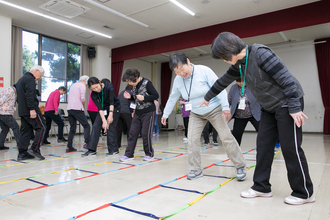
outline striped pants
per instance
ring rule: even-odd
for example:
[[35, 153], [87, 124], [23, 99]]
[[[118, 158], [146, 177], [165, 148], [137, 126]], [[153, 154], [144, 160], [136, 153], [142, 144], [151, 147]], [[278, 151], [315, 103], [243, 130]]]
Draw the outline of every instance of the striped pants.
[[148, 112], [140, 115], [136, 114], [134, 114], [131, 125], [129, 133], [128, 144], [125, 152], [125, 156], [130, 157], [134, 157], [134, 153], [139, 133], [141, 132], [142, 137], [143, 141], [143, 148], [146, 156], [154, 157], [154, 150], [152, 146], [152, 136], [153, 128], [155, 120], [155, 115], [156, 115], [155, 111], [151, 111], [153, 112]]
[[278, 108], [273, 114], [262, 110], [257, 139], [257, 161], [253, 179], [254, 184], [251, 188], [257, 191], [266, 193], [271, 191], [271, 185], [269, 182], [272, 164], [274, 156], [274, 149], [277, 139], [280, 139], [282, 153], [286, 164], [288, 180], [292, 191], [291, 195], [297, 197], [305, 199], [311, 197], [313, 193], [313, 185], [309, 174], [307, 161], [303, 149], [301, 148], [302, 138], [302, 127], [298, 128], [295, 124], [293, 119], [290, 115], [287, 107]]
[[37, 112], [37, 114], [36, 118], [30, 118], [30, 116], [21, 116], [21, 127], [20, 131], [21, 135], [20, 141], [18, 146], [19, 150], [19, 153], [23, 153], [27, 151], [30, 143], [30, 140], [33, 134], [34, 131], [36, 133], [35, 134], [33, 142], [30, 148], [34, 151], [40, 151], [40, 147], [42, 143], [44, 136], [46, 128], [44, 119], [40, 112]]

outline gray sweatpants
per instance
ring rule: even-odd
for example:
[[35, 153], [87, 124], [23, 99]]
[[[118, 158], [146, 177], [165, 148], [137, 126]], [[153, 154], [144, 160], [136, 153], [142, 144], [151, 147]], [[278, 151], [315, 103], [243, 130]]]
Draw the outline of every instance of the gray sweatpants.
[[241, 167], [246, 166], [246, 163], [239, 146], [236, 140], [233, 136], [224, 117], [222, 115], [222, 108], [220, 105], [210, 112], [203, 115], [199, 115], [191, 112], [189, 121], [188, 140], [188, 170], [196, 170], [199, 172], [201, 169], [201, 163], [200, 140], [201, 134], [208, 120], [211, 123], [218, 133], [221, 141], [225, 149], [228, 156], [233, 163], [236, 169]]

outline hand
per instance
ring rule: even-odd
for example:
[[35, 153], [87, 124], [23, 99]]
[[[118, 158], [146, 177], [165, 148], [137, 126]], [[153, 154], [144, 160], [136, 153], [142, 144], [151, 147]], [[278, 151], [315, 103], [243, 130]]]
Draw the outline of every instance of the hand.
[[186, 103], [184, 101], [180, 101], [179, 104], [184, 105]]
[[36, 118], [36, 111], [34, 110], [30, 110], [30, 118]]
[[58, 111], [55, 111], [54, 115], [58, 115]]
[[225, 117], [226, 122], [228, 122], [230, 120], [231, 116], [231, 114], [229, 110], [223, 110], [223, 112], [222, 116]]
[[161, 119], [161, 123], [164, 125], [166, 125], [166, 122], [167, 118], [163, 117]]
[[210, 102], [211, 101], [206, 101], [204, 98], [202, 102], [199, 107], [199, 108], [204, 105], [208, 106]]
[[131, 97], [131, 96], [126, 90], [123, 95], [125, 97], [123, 98], [130, 99]]
[[144, 99], [144, 96], [142, 95], [136, 95], [137, 99], [141, 101], [145, 100]]
[[301, 110], [300, 112], [294, 113], [290, 113], [291, 117], [295, 120], [294, 121], [298, 128], [302, 125], [304, 125], [304, 118], [308, 119], [308, 118]]
[[104, 120], [102, 124], [102, 128], [104, 129], [104, 134], [108, 128], [108, 124], [106, 120]]
[[110, 112], [107, 120], [108, 124], [108, 128], [109, 126], [113, 121], [113, 114], [114, 113]]

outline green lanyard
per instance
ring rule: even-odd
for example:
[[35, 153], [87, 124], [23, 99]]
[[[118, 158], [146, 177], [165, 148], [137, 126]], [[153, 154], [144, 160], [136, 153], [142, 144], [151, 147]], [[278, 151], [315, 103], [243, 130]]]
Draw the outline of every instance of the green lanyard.
[[242, 96], [244, 95], [245, 79], [247, 67], [248, 59], [248, 49], [246, 49], [246, 61], [245, 66], [244, 79], [243, 79], [242, 74], [241, 66], [241, 62], [239, 60], [239, 66], [240, 72], [241, 82], [242, 84], [242, 78], [243, 80], [242, 88]]
[[[100, 94], [97, 94], [101, 103], [102, 108], [103, 110], [103, 99], [104, 101], [103, 92], [103, 87], [102, 89], [102, 100], [99, 95]], [[102, 87], [102, 86], [101, 85], [101, 87]]]

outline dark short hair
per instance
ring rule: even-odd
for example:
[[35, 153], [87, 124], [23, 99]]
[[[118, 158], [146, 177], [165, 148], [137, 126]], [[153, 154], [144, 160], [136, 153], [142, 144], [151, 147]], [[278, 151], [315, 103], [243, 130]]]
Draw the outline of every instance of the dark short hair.
[[112, 82], [107, 78], [103, 78], [101, 81], [101, 83], [108, 82]]
[[62, 91], [67, 92], [67, 88], [63, 86], [61, 86], [57, 89], [60, 90], [64, 90]]
[[100, 80], [96, 77], [90, 77], [88, 80], [87, 84], [89, 88], [93, 85], [95, 84], [99, 84], [100, 82]]
[[176, 53], [171, 54], [169, 60], [169, 66], [172, 71], [176, 68], [177, 68], [179, 64], [183, 65], [187, 64], [187, 61], [188, 57], [184, 54], [180, 52], [176, 52]]
[[213, 58], [218, 59], [222, 59], [227, 61], [231, 61], [232, 59], [232, 55], [236, 55], [240, 53], [246, 46], [246, 45], [239, 37], [232, 33], [228, 32], [221, 32], [215, 39], [212, 44], [211, 49], [211, 54]]
[[123, 73], [122, 80], [124, 82], [131, 81], [131, 82], [135, 83], [140, 76], [140, 72], [137, 69], [133, 68], [129, 68]]
[[133, 88], [133, 86], [128, 84], [127, 84], [125, 89], [127, 89], [132, 90]]

